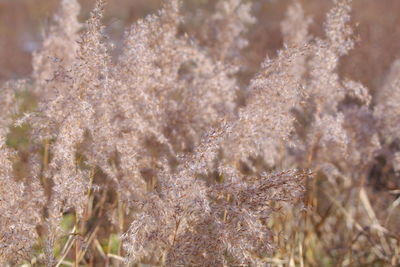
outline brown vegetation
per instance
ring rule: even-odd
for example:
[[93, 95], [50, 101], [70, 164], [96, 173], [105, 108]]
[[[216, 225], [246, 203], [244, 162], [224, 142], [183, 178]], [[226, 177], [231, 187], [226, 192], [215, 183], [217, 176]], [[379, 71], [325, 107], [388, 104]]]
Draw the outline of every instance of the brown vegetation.
[[[392, 37], [376, 33], [376, 24], [363, 22], [374, 15], [373, 11], [349, 0], [319, 1], [284, 1], [278, 4], [259, 0], [165, 1], [158, 11], [137, 19], [138, 14], [128, 14], [120, 25], [126, 28], [114, 31], [105, 14], [106, 1], [98, 0], [85, 23], [81, 22], [81, 6], [77, 0], [61, 0], [44, 34], [40, 47], [32, 53], [32, 70], [26, 66], [26, 58], [16, 62], [1, 61], [0, 65], [10, 65], [0, 75], [9, 78], [16, 72], [25, 79], [11, 80], [2, 85], [0, 105], [0, 262], [2, 266], [121, 266], [302, 266], [395, 266], [400, 264], [399, 233], [400, 158], [399, 141], [400, 61], [395, 59], [400, 50], [390, 41], [384, 42], [382, 51], [374, 46], [376, 39], [388, 40]], [[391, 31], [396, 25], [397, 16], [389, 15], [382, 28]], [[357, 28], [352, 21], [352, 6], [360, 24]], [[269, 19], [261, 15], [271, 9], [276, 13]], [[6, 31], [6, 36], [17, 36], [17, 31]], [[144, 1], [136, 1], [132, 6], [144, 6]], [[146, 4], [155, 9], [157, 0]], [[378, 2], [367, 1], [379, 8]]]

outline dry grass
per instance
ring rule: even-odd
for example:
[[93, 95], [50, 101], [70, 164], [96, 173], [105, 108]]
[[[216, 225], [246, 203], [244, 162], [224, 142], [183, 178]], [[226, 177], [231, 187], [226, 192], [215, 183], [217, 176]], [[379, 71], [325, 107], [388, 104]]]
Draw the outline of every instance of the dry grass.
[[189, 0], [180, 5], [178, 1], [104, 1], [45, 1], [24, 0], [0, 2], [0, 80], [11, 80], [2, 84], [0, 104], [0, 266], [341, 266], [400, 266], [400, 206], [399, 123], [400, 79], [398, 14], [399, 2], [395, 0], [274, 1], [254, 0]]

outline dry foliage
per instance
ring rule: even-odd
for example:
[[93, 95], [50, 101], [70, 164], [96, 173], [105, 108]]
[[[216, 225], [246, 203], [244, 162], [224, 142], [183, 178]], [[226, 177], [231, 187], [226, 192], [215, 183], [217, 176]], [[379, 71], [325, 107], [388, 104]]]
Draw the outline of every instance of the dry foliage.
[[[33, 54], [33, 73], [25, 80], [11, 81], [2, 85], [0, 126], [0, 265], [15, 266], [24, 262], [30, 266], [144, 266], [301, 266], [386, 266], [399, 264], [399, 184], [400, 157], [399, 140], [400, 63], [395, 61], [380, 90], [373, 97], [366, 86], [339, 73], [339, 63], [355, 46], [355, 36], [351, 21], [351, 0], [334, 0], [323, 25], [324, 36], [315, 37], [308, 28], [313, 24], [298, 1], [292, 1], [281, 24], [283, 46], [272, 59], [267, 56], [249, 82], [242, 76], [248, 66], [246, 47], [253, 41], [246, 39], [248, 30], [258, 22], [252, 14], [252, 2], [239, 0], [219, 0], [213, 8], [199, 13], [203, 23], [193, 32], [179, 0], [166, 1], [159, 11], [135, 22], [126, 29], [118, 53], [106, 34], [103, 22], [105, 0], [98, 0], [90, 17], [83, 26], [78, 20], [80, 6], [76, 0], [62, 0], [41, 48]], [[26, 140], [25, 146], [11, 140], [21, 132]]]

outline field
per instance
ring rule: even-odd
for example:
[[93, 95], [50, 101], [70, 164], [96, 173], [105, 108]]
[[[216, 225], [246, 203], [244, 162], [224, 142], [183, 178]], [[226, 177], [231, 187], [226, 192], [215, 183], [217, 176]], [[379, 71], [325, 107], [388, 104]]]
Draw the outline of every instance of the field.
[[400, 266], [400, 27], [400, 0], [183, 0], [108, 0], [17, 0], [2, 0], [0, 7], [0, 266], [75, 266], [130, 266], [134, 267], [177, 266], [213, 267], [226, 266]]

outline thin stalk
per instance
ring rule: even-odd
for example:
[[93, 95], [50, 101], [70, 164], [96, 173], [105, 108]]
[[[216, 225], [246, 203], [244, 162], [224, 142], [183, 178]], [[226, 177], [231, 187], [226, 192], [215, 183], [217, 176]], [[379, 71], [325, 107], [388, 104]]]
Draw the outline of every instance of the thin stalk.
[[[78, 267], [79, 265], [79, 254], [80, 248], [79, 243], [77, 238], [75, 242], [75, 256], [74, 267]], [[76, 239], [79, 233], [79, 220], [78, 215], [79, 214], [75, 213], [75, 229], [76, 229], [75, 233]]]

